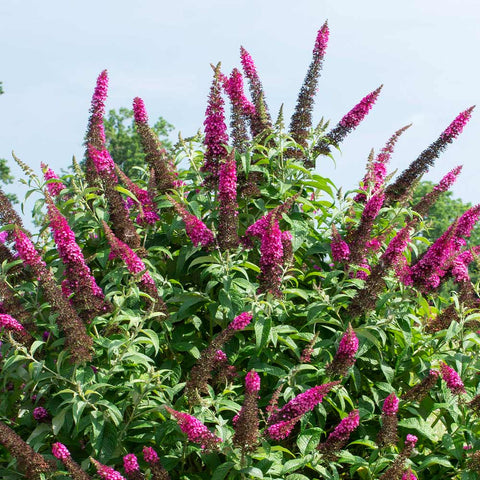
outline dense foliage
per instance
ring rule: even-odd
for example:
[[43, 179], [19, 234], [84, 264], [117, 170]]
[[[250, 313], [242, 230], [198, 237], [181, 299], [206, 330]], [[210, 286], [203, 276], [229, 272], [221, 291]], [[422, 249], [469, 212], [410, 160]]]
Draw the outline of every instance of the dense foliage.
[[[0, 279], [2, 346], [0, 409], [1, 478], [143, 479], [373, 479], [476, 478], [480, 469], [478, 350], [478, 295], [467, 271], [479, 250], [466, 244], [480, 213], [479, 206], [465, 211], [436, 239], [423, 238], [425, 216], [460, 173], [456, 168], [418, 201], [410, 202], [413, 186], [466, 125], [473, 109], [462, 112], [398, 179], [390, 183], [385, 169], [403, 129], [398, 130], [376, 156], [372, 154], [359, 189], [342, 196], [330, 180], [312, 171], [318, 157], [329, 156], [372, 108], [381, 88], [367, 95], [331, 129], [324, 122], [312, 129], [313, 100], [330, 32], [326, 23], [318, 33], [311, 62], [289, 128], [285, 128], [282, 111], [273, 123], [254, 62], [246, 50], [241, 50], [242, 66], [250, 85], [251, 101], [243, 93], [243, 77], [236, 68], [228, 78], [217, 65], [207, 106], [204, 135], [180, 141], [170, 156], [151, 129], [142, 99], [133, 101], [135, 124], [146, 157], [133, 182], [114, 162], [107, 149], [104, 118], [108, 81], [106, 70], [100, 74], [94, 93], [86, 138], [85, 169], [74, 163], [74, 174], [60, 178], [43, 164], [43, 180], [21, 161], [32, 192], [42, 193], [49, 221], [37, 237], [28, 232], [4, 195], [0, 195], [2, 269]], [[224, 92], [232, 103], [230, 137], [225, 123]], [[439, 292], [446, 281], [453, 281], [458, 293], [446, 299]]]

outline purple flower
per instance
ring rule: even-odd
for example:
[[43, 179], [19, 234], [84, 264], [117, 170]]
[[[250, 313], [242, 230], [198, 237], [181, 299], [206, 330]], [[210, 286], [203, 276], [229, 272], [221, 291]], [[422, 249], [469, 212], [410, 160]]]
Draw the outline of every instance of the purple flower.
[[411, 447], [411, 448], [415, 447], [416, 443], [417, 443], [418, 439], [415, 435], [409, 434], [407, 434], [405, 442], [405, 446], [407, 447]]
[[33, 411], [33, 415], [34, 419], [40, 422], [42, 422], [48, 419], [49, 418], [49, 414], [47, 410], [43, 407], [36, 407]]
[[244, 91], [243, 79], [242, 75], [238, 69], [234, 68], [231, 73], [229, 78], [225, 77], [223, 81], [224, 88], [233, 106], [241, 108], [241, 109], [245, 115], [251, 115], [255, 114], [255, 107], [246, 97]]
[[462, 166], [458, 166], [452, 170], [444, 176], [438, 184], [434, 186], [434, 191], [444, 192], [448, 190], [456, 180], [462, 169]]
[[70, 453], [67, 448], [66, 446], [59, 442], [52, 444], [52, 454], [58, 459], [62, 461], [64, 461], [68, 458], [70, 457]]
[[300, 418], [301, 417], [295, 417], [285, 421], [281, 421], [268, 427], [267, 431], [270, 437], [275, 440], [280, 440], [285, 439], [289, 435]]
[[33, 267], [37, 267], [39, 266], [46, 267], [45, 263], [42, 259], [29, 237], [21, 230], [16, 227], [13, 234], [14, 236], [15, 247], [20, 257], [24, 263]]
[[465, 393], [465, 388], [463, 383], [458, 373], [452, 368], [448, 366], [445, 362], [441, 362], [440, 366], [441, 370], [441, 374], [444, 381], [446, 382], [447, 386], [453, 394], [458, 394]]
[[316, 40], [313, 52], [314, 58], [323, 58], [325, 54], [328, 43], [329, 35], [329, 29], [326, 21], [317, 34]]
[[409, 470], [405, 472], [402, 476], [401, 480], [417, 480], [417, 478], [410, 468]]

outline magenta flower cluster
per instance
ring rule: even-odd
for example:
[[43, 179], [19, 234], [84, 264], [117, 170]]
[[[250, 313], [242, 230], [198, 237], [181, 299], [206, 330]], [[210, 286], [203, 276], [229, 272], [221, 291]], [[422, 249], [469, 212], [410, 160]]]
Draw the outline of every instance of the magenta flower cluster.
[[252, 79], [257, 79], [258, 81], [258, 76], [257, 71], [255, 65], [251, 56], [246, 49], [242, 46], [240, 50], [241, 63], [246, 76]]
[[157, 453], [152, 447], [148, 447], [144, 446], [143, 449], [143, 456], [145, 461], [150, 464], [154, 464], [158, 462], [159, 458]]
[[250, 370], [252, 371], [248, 372], [245, 378], [245, 389], [247, 393], [251, 394], [259, 392], [260, 388], [260, 378], [258, 374], [255, 370]]
[[267, 430], [270, 436], [275, 439], [279, 439], [279, 435], [283, 435], [287, 436], [296, 424], [304, 414], [314, 409], [316, 405], [322, 402], [323, 398], [327, 395], [331, 388], [339, 383], [337, 381], [313, 387], [295, 397], [279, 410], [271, 415], [268, 420], [269, 426]]
[[228, 327], [229, 329], [239, 331], [244, 329], [251, 321], [253, 317], [252, 313], [244, 312], [234, 318], [232, 322], [230, 323]]
[[313, 53], [314, 58], [318, 58], [319, 59], [323, 58], [326, 52], [327, 47], [329, 38], [329, 30], [327, 22], [325, 23], [319, 31], [318, 31], [314, 48]]
[[[225, 147], [228, 141], [227, 127], [225, 123], [224, 102], [221, 95], [219, 75], [215, 74], [206, 111], [206, 117], [204, 122], [205, 132], [205, 138], [204, 143], [206, 148], [205, 157], [205, 164], [204, 169], [213, 173], [211, 167], [221, 158], [225, 157], [227, 153]], [[209, 163], [213, 160], [213, 164]]]
[[15, 331], [20, 332], [24, 331], [24, 327], [14, 318], [7, 314], [2, 314], [4, 313], [0, 314], [0, 328], [6, 328], [6, 329]]
[[86, 263], [82, 252], [75, 239], [75, 235], [69, 226], [65, 218], [53, 204], [48, 203], [48, 210], [50, 221], [50, 226], [54, 240], [58, 249], [59, 255], [66, 267], [66, 273], [69, 277], [66, 285], [68, 290], [72, 289], [74, 293], [80, 277], [90, 284], [92, 294], [97, 297], [104, 299], [103, 292], [97, 284]]
[[453, 184], [456, 180], [462, 169], [462, 166], [458, 166], [452, 170], [444, 176], [441, 180], [434, 188], [435, 191], [444, 192], [448, 190]]
[[405, 446], [409, 448], [414, 448], [418, 440], [418, 439], [415, 435], [409, 434], [407, 434], [405, 442]]
[[104, 465], [99, 462], [95, 461], [94, 464], [97, 470], [98, 475], [104, 480], [125, 480], [125, 479], [119, 472], [115, 470], [111, 467]]
[[46, 268], [46, 264], [42, 259], [29, 237], [20, 229], [16, 228], [13, 233], [15, 245], [15, 247], [20, 257], [24, 263], [33, 267], [41, 266]]
[[105, 104], [108, 93], [108, 77], [107, 70], [103, 70], [97, 78], [96, 86], [92, 98], [90, 111], [91, 113], [91, 128], [95, 130], [96, 135], [98, 135], [101, 142], [105, 143], [105, 135], [103, 123], [103, 119], [105, 112]]
[[402, 476], [401, 480], [418, 480], [416, 476], [412, 471], [410, 468], [409, 470], [405, 472]]
[[383, 414], [388, 415], [394, 415], [398, 412], [399, 404], [399, 400], [393, 391], [385, 400], [383, 404], [382, 411]]
[[351, 130], [357, 127], [360, 123], [365, 117], [373, 106], [379, 95], [382, 85], [378, 88], [366, 96], [351, 110], [343, 117], [339, 123], [340, 126], [347, 130]]
[[332, 443], [337, 444], [343, 443], [347, 441], [351, 433], [359, 426], [360, 421], [359, 410], [352, 410], [347, 417], [343, 418], [340, 422], [330, 434], [327, 439], [327, 443]]
[[384, 200], [384, 196], [383, 192], [378, 194], [375, 194], [368, 200], [362, 213], [362, 219], [365, 220], [370, 221], [374, 220], [377, 216], [383, 204]]
[[359, 340], [350, 324], [348, 328], [344, 334], [341, 339], [336, 353], [336, 357], [347, 360], [353, 364], [355, 360], [355, 356], [358, 350], [359, 344]]
[[43, 171], [45, 181], [47, 182], [46, 186], [48, 191], [51, 196], [55, 197], [59, 195], [62, 190], [66, 188], [64, 184], [60, 181], [50, 182], [50, 180], [60, 180], [54, 171], [42, 162], [41, 167]]
[[59, 442], [57, 442], [52, 445], [52, 454], [58, 459], [62, 461], [64, 461], [70, 457], [70, 453], [67, 448], [66, 446]]
[[473, 111], [474, 107], [470, 107], [470, 108], [460, 113], [453, 121], [445, 130], [440, 137], [443, 141], [448, 143], [452, 142], [455, 138], [459, 136], [463, 129], [470, 119], [472, 111]]
[[255, 115], [255, 107], [252, 102], [249, 101], [245, 95], [244, 90], [243, 78], [241, 72], [236, 68], [234, 68], [231, 73], [229, 78], [225, 76], [222, 77], [224, 89], [229, 97], [231, 102], [233, 106], [240, 108], [245, 115]]
[[459, 375], [452, 367], [448, 366], [445, 362], [441, 362], [440, 366], [442, 378], [446, 382], [447, 386], [453, 394], [457, 394], [465, 393], [465, 388], [463, 383]]
[[[234, 156], [232, 156], [220, 166], [219, 174], [218, 197], [220, 202], [224, 204], [229, 203], [235, 202], [237, 197], [237, 177], [236, 164]], [[233, 214], [239, 214], [236, 210]]]
[[175, 418], [182, 432], [186, 434], [189, 441], [201, 445], [201, 449], [210, 449], [214, 448], [216, 444], [220, 443], [222, 440], [216, 436], [199, 420], [195, 417], [191, 415], [171, 409], [172, 408], [167, 407], [167, 411]]
[[140, 123], [147, 124], [148, 122], [148, 117], [145, 106], [143, 100], [139, 97], [135, 97], [133, 101], [133, 106], [134, 118], [135, 122]]
[[105, 177], [111, 179], [114, 183], [118, 183], [118, 178], [115, 172], [115, 165], [111, 156], [107, 149], [103, 149], [99, 150], [89, 143], [88, 148], [88, 152], [97, 172], [100, 176]]
[[350, 252], [349, 247], [347, 243], [341, 238], [340, 234], [334, 225], [332, 225], [332, 240], [331, 245], [332, 259], [336, 262], [343, 262], [349, 259]]
[[137, 458], [134, 454], [128, 454], [123, 457], [123, 463], [124, 469], [127, 474], [128, 475], [140, 470]]

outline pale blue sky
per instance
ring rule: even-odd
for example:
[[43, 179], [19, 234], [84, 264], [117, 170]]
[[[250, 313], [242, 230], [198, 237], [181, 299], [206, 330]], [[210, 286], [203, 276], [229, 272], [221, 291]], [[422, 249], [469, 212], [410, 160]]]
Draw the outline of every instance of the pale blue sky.
[[[161, 1], [85, 0], [80, 2], [21, 0], [2, 0], [0, 4], [0, 36], [2, 48], [0, 76], [6, 94], [0, 97], [0, 157], [10, 158], [11, 149], [38, 172], [41, 160], [57, 170], [70, 164], [72, 155], [83, 157], [82, 145], [90, 101], [97, 74], [106, 67], [110, 73], [110, 92], [107, 108], [129, 107], [134, 96], [143, 97], [151, 119], [161, 115], [185, 135], [193, 134], [202, 124], [212, 75], [210, 64], [221, 61], [226, 73], [239, 64], [238, 49], [242, 44], [252, 55], [262, 79], [271, 111], [275, 115], [282, 102], [287, 114], [291, 114], [309, 62], [317, 30], [328, 18], [331, 34], [316, 101], [315, 120], [323, 116], [334, 123], [366, 94], [383, 82], [384, 88], [377, 104], [359, 128], [344, 141], [335, 171], [329, 161], [317, 167], [320, 174], [332, 176], [337, 185], [352, 188], [363, 175], [366, 158], [371, 147], [379, 149], [396, 129], [410, 122], [414, 124], [399, 142], [391, 167], [402, 169], [430, 144], [459, 112], [479, 101], [480, 4], [473, 0], [338, 1], [334, 0], [245, 0]], [[480, 202], [479, 182], [480, 106], [465, 132], [442, 156], [427, 178], [438, 179], [457, 164], [464, 164], [464, 170], [454, 190], [456, 195], [475, 203]]]

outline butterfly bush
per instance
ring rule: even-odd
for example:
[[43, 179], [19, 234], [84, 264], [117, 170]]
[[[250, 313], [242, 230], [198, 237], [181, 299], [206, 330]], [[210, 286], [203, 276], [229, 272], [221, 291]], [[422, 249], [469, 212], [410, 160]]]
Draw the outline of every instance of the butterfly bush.
[[[16, 157], [31, 192], [39, 195], [34, 218], [44, 211], [47, 219], [31, 234], [5, 194], [0, 191], [0, 475], [12, 480], [46, 480], [68, 476], [74, 480], [136, 480], [268, 478], [272, 480], [364, 478], [389, 480], [445, 478], [474, 479], [480, 471], [480, 413], [478, 339], [480, 329], [477, 261], [480, 253], [474, 234], [480, 215], [480, 206], [468, 206], [436, 235], [432, 235], [432, 211], [460, 175], [461, 167], [445, 165], [446, 174], [420, 199], [415, 187], [445, 149], [466, 130], [474, 108], [463, 109], [402, 173], [395, 175], [394, 148], [409, 126], [398, 129], [377, 153], [372, 150], [357, 190], [345, 192], [322, 175], [322, 167], [370, 113], [379, 96], [381, 87], [368, 94], [333, 127], [313, 109], [316, 92], [323, 89], [320, 76], [330, 52], [328, 45], [334, 33], [326, 22], [312, 36], [312, 58], [289, 122], [282, 107], [274, 119], [254, 58], [243, 48], [229, 76], [215, 66], [202, 132], [192, 136], [180, 136], [175, 146], [166, 150], [149, 125], [146, 103], [137, 95], [132, 103], [134, 145], [142, 147], [143, 155], [129, 177], [117, 166], [116, 134], [129, 138], [120, 126], [105, 129], [104, 118], [108, 103], [108, 71], [98, 75], [88, 115], [84, 160], [73, 163], [73, 174], [58, 175], [41, 163], [43, 177]], [[289, 73], [288, 59], [282, 59], [278, 78]], [[437, 107], [442, 116], [446, 103]]]

